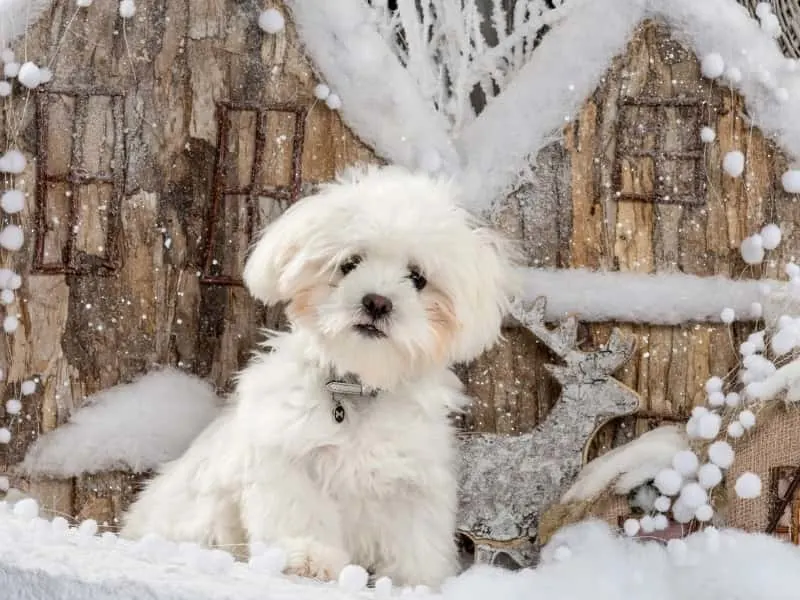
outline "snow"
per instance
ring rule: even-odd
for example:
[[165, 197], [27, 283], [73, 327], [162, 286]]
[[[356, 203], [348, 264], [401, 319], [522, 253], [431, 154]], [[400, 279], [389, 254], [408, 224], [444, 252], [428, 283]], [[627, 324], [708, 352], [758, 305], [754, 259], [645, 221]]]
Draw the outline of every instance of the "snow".
[[749, 313], [752, 318], [757, 319], [761, 318], [763, 315], [763, 305], [759, 302], [753, 302], [750, 307]]
[[12, 86], [8, 81], [0, 81], [0, 97], [6, 97], [10, 95], [12, 91]]
[[3, 427], [4, 428], [0, 428], [0, 444], [7, 444], [10, 442], [11, 438], [11, 434], [9, 430], [7, 428]]
[[24, 63], [20, 68], [17, 77], [18, 81], [24, 86], [30, 89], [35, 89], [41, 82], [41, 72], [38, 66], [34, 63], [29, 61]]
[[706, 126], [701, 129], [700, 137], [702, 142], [707, 143], [711, 143], [716, 139], [716, 135], [715, 131], [711, 128]]
[[721, 425], [721, 419], [720, 415], [711, 412], [701, 416], [698, 420], [697, 427], [697, 431], [698, 437], [708, 440], [714, 439], [719, 433]]
[[7, 78], [13, 78], [17, 76], [19, 72], [20, 67], [19, 63], [15, 62], [8, 62], [4, 64], [3, 75]]
[[12, 189], [4, 192], [0, 198], [0, 206], [5, 213], [12, 214], [17, 213], [23, 210], [25, 205], [25, 200], [24, 193], [20, 190]]
[[275, 34], [281, 31], [285, 28], [285, 19], [283, 15], [279, 10], [272, 8], [260, 12], [258, 20], [258, 24], [261, 29], [267, 33], [271, 34]]
[[639, 532], [641, 527], [640, 523], [638, 519], [629, 518], [624, 522], [623, 526], [623, 530], [626, 535], [630, 537], [636, 536]]
[[678, 501], [682, 502], [688, 507], [694, 509], [698, 508], [707, 502], [708, 498], [706, 490], [697, 482], [688, 482], [681, 488]]
[[654, 509], [662, 513], [669, 511], [672, 503], [671, 499], [667, 496], [662, 495], [657, 498], [654, 503]]
[[745, 472], [737, 478], [734, 488], [738, 497], [745, 499], [753, 499], [759, 497], [761, 493], [762, 484], [759, 476], [751, 472]]
[[13, 507], [13, 514], [21, 520], [24, 521], [29, 521], [35, 519], [39, 513], [38, 503], [33, 498], [25, 498], [16, 502]]
[[708, 404], [713, 407], [719, 407], [725, 404], [726, 399], [726, 395], [721, 391], [716, 391], [709, 394], [708, 399]]
[[735, 455], [733, 449], [729, 443], [724, 441], [716, 441], [709, 446], [708, 451], [708, 456], [710, 461], [722, 469], [727, 469], [732, 465]]
[[741, 176], [744, 170], [744, 164], [745, 160], [744, 155], [741, 151], [736, 150], [725, 153], [722, 166], [726, 174], [732, 177], [737, 177]]
[[707, 394], [721, 391], [723, 388], [723, 382], [721, 378], [717, 376], [711, 376], [705, 383], [704, 387]]
[[715, 52], [713, 52], [704, 56], [701, 61], [701, 72], [706, 78], [714, 79], [721, 76], [724, 72], [725, 68], [725, 64], [724, 60], [720, 54]]
[[[528, 268], [522, 272], [525, 299], [547, 296], [546, 317], [548, 321], [558, 321], [570, 315], [577, 315], [583, 322], [604, 322], [613, 321], [671, 325], [689, 322], [719, 322], [723, 308], [731, 308], [740, 319], [749, 319], [751, 305], [764, 297], [760, 286], [765, 282], [756, 280], [735, 280], [720, 276], [702, 277], [678, 273], [660, 273], [655, 275], [627, 272], [592, 271], [581, 269], [561, 269], [557, 270]], [[785, 285], [778, 282], [771, 282], [776, 288]]]
[[24, 241], [24, 235], [23, 230], [19, 226], [12, 224], [5, 226], [0, 232], [0, 247], [10, 251], [16, 251], [22, 248]]
[[0, 288], [15, 290], [20, 288], [22, 281], [20, 276], [12, 270], [5, 268], [0, 268]]
[[713, 518], [714, 512], [713, 508], [708, 504], [704, 504], [699, 506], [695, 512], [695, 517], [698, 521], [703, 522], [708, 522]]
[[219, 413], [219, 401], [212, 387], [199, 379], [176, 369], [167, 368], [146, 375], [132, 383], [115, 386], [88, 398], [85, 405], [73, 413], [68, 423], [39, 437], [31, 446], [19, 468], [25, 474], [63, 478], [116, 469], [129, 469], [135, 472], [147, 471], [180, 456], [192, 441]]
[[784, 172], [781, 178], [783, 188], [787, 193], [800, 194], [800, 169], [792, 169]]
[[121, 0], [119, 6], [119, 15], [124, 19], [128, 19], [134, 16], [136, 12], [136, 6], [134, 0]]

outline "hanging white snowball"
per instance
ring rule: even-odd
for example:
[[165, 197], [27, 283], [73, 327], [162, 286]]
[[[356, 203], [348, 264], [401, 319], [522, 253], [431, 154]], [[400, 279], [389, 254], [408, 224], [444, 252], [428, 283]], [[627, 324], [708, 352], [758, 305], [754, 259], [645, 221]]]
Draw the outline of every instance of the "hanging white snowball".
[[39, 513], [39, 507], [37, 501], [32, 498], [23, 498], [15, 503], [13, 509], [13, 513], [16, 517], [25, 521], [30, 521], [36, 518]]
[[22, 85], [30, 89], [33, 89], [39, 86], [41, 82], [41, 72], [39, 68], [35, 63], [28, 61], [21, 66], [18, 73], [17, 78]]
[[93, 0], [76, 0], [76, 5], [83, 8], [91, 6]]
[[4, 63], [15, 62], [15, 54], [13, 50], [9, 48], [5, 48], [0, 51], [0, 60]]
[[339, 96], [335, 93], [331, 93], [325, 100], [326, 105], [332, 110], [337, 110], [341, 108], [342, 102]]
[[741, 151], [735, 150], [726, 153], [723, 159], [722, 167], [726, 174], [732, 177], [740, 177], [744, 171], [744, 167], [745, 159], [744, 155]]
[[772, 8], [769, 2], [759, 2], [756, 6], [755, 13], [758, 18], [761, 19], [772, 13]]
[[741, 425], [746, 429], [750, 429], [755, 426], [756, 422], [755, 414], [751, 411], [746, 409], [740, 412], [738, 416], [738, 420]]
[[737, 392], [729, 392], [725, 397], [725, 404], [729, 407], [735, 407], [739, 405], [741, 401], [741, 395]]
[[727, 428], [727, 434], [731, 437], [737, 439], [743, 436], [745, 432], [744, 426], [738, 421], [734, 421], [729, 424]]
[[33, 380], [26, 380], [22, 382], [20, 389], [23, 396], [26, 396], [34, 394], [36, 390], [36, 382]]
[[640, 519], [640, 523], [641, 529], [643, 533], [652, 533], [655, 529], [655, 525], [653, 519], [653, 517], [649, 515], [645, 515]]
[[733, 449], [729, 443], [724, 441], [716, 441], [709, 446], [708, 451], [708, 456], [710, 461], [722, 469], [726, 469], [730, 467], [735, 457]]
[[321, 83], [316, 85], [313, 91], [314, 96], [318, 99], [323, 101], [327, 99], [331, 92], [329, 86], [323, 83]]
[[0, 444], [7, 444], [10, 442], [11, 438], [11, 433], [7, 428], [3, 427], [4, 428], [0, 428]]
[[715, 413], [709, 413], [699, 418], [697, 431], [700, 438], [709, 440], [715, 438], [719, 433], [721, 425], [721, 416]]
[[0, 476], [0, 492], [4, 493], [8, 491], [10, 487], [10, 482], [8, 478], [4, 476]]
[[14, 174], [19, 174], [23, 172], [27, 164], [25, 157], [19, 150], [13, 149], [9, 149], [0, 159], [0, 172], [4, 172]]
[[708, 498], [706, 490], [702, 488], [699, 483], [694, 482], [690, 482], [683, 486], [680, 492], [679, 501], [690, 508], [695, 509], [707, 502]]
[[92, 537], [97, 534], [98, 528], [98, 523], [93, 519], [87, 519], [82, 521], [78, 527], [78, 535], [85, 537]]
[[339, 587], [350, 593], [354, 593], [359, 592], [366, 588], [368, 581], [368, 573], [362, 566], [350, 564], [344, 567], [340, 573], [338, 579], [338, 583]]
[[763, 317], [763, 305], [759, 302], [753, 302], [750, 306], [750, 316], [757, 319]]
[[761, 20], [761, 27], [763, 31], [774, 38], [778, 38], [782, 33], [780, 21], [777, 15], [771, 13], [764, 16]]
[[672, 462], [672, 466], [678, 473], [684, 477], [693, 476], [697, 470], [699, 463], [697, 455], [691, 450], [687, 450], [678, 451], [674, 456]]
[[638, 519], [630, 518], [624, 521], [623, 528], [624, 532], [628, 537], [632, 537], [636, 536], [639, 532], [641, 527]]
[[271, 34], [275, 34], [281, 31], [285, 28], [285, 19], [283, 15], [279, 10], [272, 8], [260, 12], [258, 20], [258, 24], [261, 29], [267, 33]]
[[752, 265], [759, 264], [764, 260], [764, 254], [763, 241], [760, 235], [756, 234], [744, 239], [741, 244], [740, 249], [741, 256], [745, 263]]
[[687, 506], [682, 500], [678, 499], [672, 506], [672, 515], [675, 521], [684, 524], [693, 520], [696, 510], [696, 506], [695, 508]]
[[759, 331], [749, 335], [747, 341], [751, 343], [755, 346], [757, 352], [763, 351], [765, 348], [765, 344], [764, 340], [765, 336], [765, 331]]
[[743, 342], [740, 346], [739, 350], [741, 356], [746, 357], [752, 355], [756, 352], [756, 348], [754, 343], [748, 342]]
[[15, 295], [13, 291], [9, 289], [3, 289], [0, 293], [0, 303], [7, 305], [12, 304], [15, 300]]
[[45, 67], [41, 67], [40, 72], [41, 84], [45, 84], [50, 82], [53, 77], [53, 73], [49, 68]]
[[721, 311], [720, 316], [722, 323], [727, 324], [732, 324], [735, 319], [735, 312], [733, 308], [727, 307]]
[[[710, 394], [717, 391], [721, 391], [723, 387], [723, 381], [719, 376], [713, 376], [707, 380], [705, 384], [705, 390], [707, 394]], [[694, 407], [692, 414], [694, 416], [700, 416], [704, 412], [708, 412], [706, 408], [704, 411], [704, 407]]]
[[724, 405], [726, 397], [724, 393], [720, 391], [716, 391], [709, 394], [708, 399], [708, 403], [713, 407], [719, 407]]
[[702, 522], [706, 522], [710, 521], [713, 517], [714, 512], [712, 507], [708, 504], [704, 504], [697, 508], [695, 513], [695, 517], [698, 521]]
[[716, 132], [711, 128], [706, 126], [701, 129], [700, 137], [702, 142], [706, 143], [710, 143], [714, 141], [716, 137]]
[[21, 411], [22, 407], [22, 403], [17, 399], [11, 399], [6, 402], [6, 413], [13, 415], [17, 414]]
[[740, 69], [736, 67], [729, 67], [725, 72], [725, 77], [729, 82], [734, 84], [739, 83], [742, 79], [742, 74]]
[[674, 496], [679, 492], [683, 483], [683, 478], [675, 469], [667, 468], [658, 472], [654, 481], [655, 486], [664, 496]]
[[655, 499], [653, 506], [656, 510], [662, 513], [669, 511], [671, 504], [671, 500], [668, 496], [662, 495]]
[[384, 576], [376, 580], [374, 586], [374, 597], [378, 600], [388, 600], [392, 594], [392, 587], [393, 587], [391, 578]]
[[8, 62], [4, 64], [4, 76], [7, 78], [13, 78], [17, 76], [20, 68], [20, 64], [16, 62]]
[[666, 530], [669, 526], [669, 522], [667, 516], [663, 514], [658, 514], [652, 517], [655, 530], [660, 531]]
[[20, 190], [13, 189], [5, 191], [0, 199], [0, 206], [5, 213], [13, 214], [23, 211], [25, 204], [25, 200], [24, 193]]
[[[706, 392], [711, 393], [714, 391], [718, 391], [722, 389], [722, 380], [718, 377], [711, 377], [706, 384]], [[693, 408], [691, 414], [692, 417], [699, 418], [704, 415], [710, 412], [705, 406], [700, 405]], [[716, 383], [711, 383], [717, 380], [719, 380], [719, 387], [716, 387]]]
[[701, 64], [701, 71], [704, 76], [711, 79], [716, 78], [723, 74], [725, 66], [722, 56], [718, 53], [710, 53], [703, 57]]
[[785, 328], [780, 330], [771, 338], [770, 345], [773, 351], [778, 356], [782, 356], [793, 350], [798, 341], [796, 332], [789, 328]]
[[119, 6], [119, 14], [123, 19], [127, 19], [133, 17], [136, 12], [136, 6], [134, 0], [121, 0]]
[[10, 251], [17, 251], [23, 246], [24, 240], [24, 235], [23, 231], [19, 226], [11, 224], [0, 230], [0, 247]]
[[735, 491], [738, 497], [744, 499], [753, 499], [759, 497], [761, 494], [762, 482], [757, 474], [750, 472], [746, 472], [740, 475], [735, 484]]
[[792, 169], [786, 171], [781, 178], [783, 189], [788, 193], [796, 194], [800, 193], [800, 169]]
[[10, 95], [12, 91], [12, 86], [8, 81], [2, 80], [0, 83], [0, 97], [6, 97]]
[[3, 323], [3, 328], [6, 333], [11, 334], [13, 333], [18, 329], [19, 321], [17, 317], [13, 315], [9, 315], [4, 318]]
[[793, 279], [800, 276], [800, 266], [792, 262], [790, 262], [785, 265], [784, 270], [787, 276], [791, 279]]
[[722, 471], [718, 466], [712, 463], [707, 463], [698, 468], [698, 483], [705, 489], [710, 489], [719, 484], [722, 480]]
[[784, 103], [788, 101], [790, 97], [790, 93], [787, 89], [783, 87], [779, 87], [774, 90], [775, 97], [779, 102]]

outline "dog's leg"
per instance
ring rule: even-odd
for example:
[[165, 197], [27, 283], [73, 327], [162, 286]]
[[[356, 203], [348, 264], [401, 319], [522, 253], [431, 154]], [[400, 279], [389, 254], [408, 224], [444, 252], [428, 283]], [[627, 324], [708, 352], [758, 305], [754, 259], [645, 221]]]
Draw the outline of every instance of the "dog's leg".
[[305, 474], [287, 467], [250, 482], [242, 492], [242, 517], [250, 542], [260, 542], [277, 545], [287, 553], [286, 573], [328, 580], [336, 578], [343, 567], [349, 563], [350, 558], [344, 546], [339, 512], [335, 503], [324, 495]]

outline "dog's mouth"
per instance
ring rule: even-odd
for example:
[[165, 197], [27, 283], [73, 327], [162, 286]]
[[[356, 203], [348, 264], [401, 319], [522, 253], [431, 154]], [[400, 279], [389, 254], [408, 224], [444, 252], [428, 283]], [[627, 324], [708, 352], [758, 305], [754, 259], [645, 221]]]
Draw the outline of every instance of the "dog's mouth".
[[368, 324], [355, 324], [354, 329], [361, 335], [368, 338], [378, 339], [387, 337], [386, 333], [372, 324]]

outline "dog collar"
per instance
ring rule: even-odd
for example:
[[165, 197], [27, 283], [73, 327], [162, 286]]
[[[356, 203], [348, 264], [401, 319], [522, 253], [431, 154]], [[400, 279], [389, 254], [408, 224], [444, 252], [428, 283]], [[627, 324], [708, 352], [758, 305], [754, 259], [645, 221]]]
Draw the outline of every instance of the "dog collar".
[[330, 393], [333, 406], [332, 411], [333, 420], [337, 423], [342, 423], [346, 417], [346, 413], [344, 403], [349, 400], [355, 398], [375, 398], [378, 394], [380, 390], [368, 388], [362, 384], [357, 376], [351, 374], [347, 374], [339, 379], [330, 379], [325, 386], [327, 391]]

